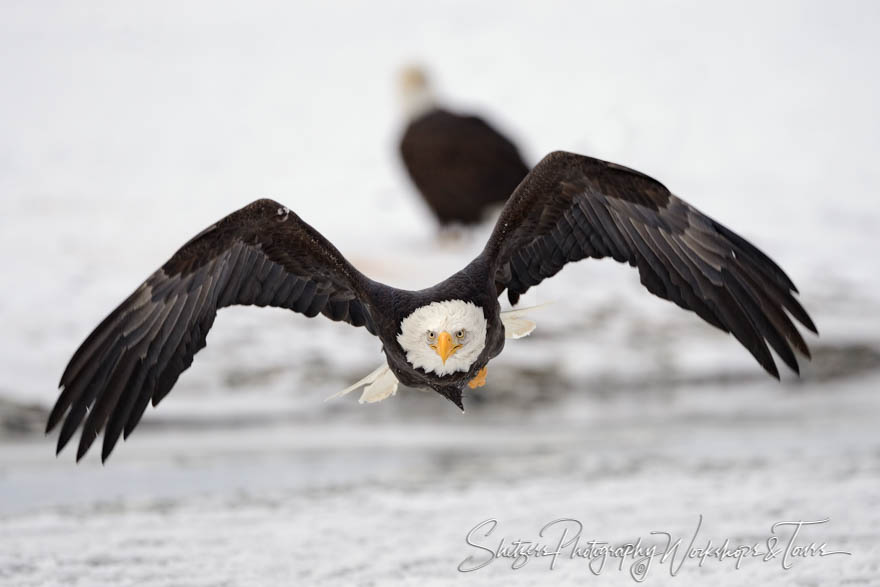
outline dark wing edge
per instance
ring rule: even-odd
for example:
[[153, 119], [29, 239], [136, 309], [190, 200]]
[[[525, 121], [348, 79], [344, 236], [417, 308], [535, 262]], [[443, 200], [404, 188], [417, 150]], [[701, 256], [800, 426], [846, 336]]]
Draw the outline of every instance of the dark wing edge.
[[733, 335], [773, 377], [780, 377], [767, 343], [796, 374], [800, 372], [794, 349], [810, 359], [809, 348], [788, 315], [818, 335], [815, 324], [793, 294], [799, 291], [781, 268], [751, 243], [669, 192], [662, 184], [642, 173], [614, 164], [571, 153], [555, 152], [543, 158], [508, 201], [482, 254], [494, 272], [498, 295], [507, 289], [509, 302], [516, 304], [523, 293], [559, 271], [565, 264], [587, 258], [611, 258], [638, 268], [641, 283], [652, 293], [698, 315], [712, 325]]
[[60, 452], [84, 421], [76, 459], [80, 460], [103, 429], [102, 462], [108, 457], [122, 432], [127, 439], [150, 402], [155, 406], [168, 394], [182, 372], [191, 365], [194, 355], [205, 346], [208, 333], [220, 308], [235, 305], [269, 306], [290, 309], [310, 317], [319, 314], [376, 332], [368, 302], [368, 279], [356, 270], [323, 236], [283, 205], [268, 199], [258, 200], [222, 219], [185, 244], [96, 327], [71, 358], [60, 380], [61, 393], [48, 418], [46, 433], [63, 421], [56, 452]]

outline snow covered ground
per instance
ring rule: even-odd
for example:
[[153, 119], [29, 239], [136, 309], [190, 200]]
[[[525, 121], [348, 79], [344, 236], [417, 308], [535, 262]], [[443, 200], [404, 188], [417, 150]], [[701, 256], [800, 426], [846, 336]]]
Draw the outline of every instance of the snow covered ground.
[[[702, 513], [702, 536], [739, 543], [759, 541], [776, 521], [832, 519], [805, 532], [804, 539], [853, 553], [797, 561], [787, 572], [777, 560], [688, 564], [672, 579], [666, 565], [650, 570], [650, 584], [878, 584], [879, 494], [880, 275], [876, 270], [880, 79], [874, 72], [880, 46], [873, 29], [880, 11], [873, 3], [595, 3], [416, 3], [384, 2], [310, 5], [210, 2], [90, 5], [5, 2], [0, 9], [0, 191], [4, 211], [0, 218], [0, 582], [12, 585], [471, 584], [579, 583], [593, 580], [582, 561], [562, 560], [552, 573], [540, 559], [515, 572], [505, 560], [465, 575], [455, 569], [468, 556], [482, 553], [465, 543], [465, 534], [485, 518], [499, 519], [498, 535], [534, 539], [543, 524], [564, 516], [580, 519], [586, 536], [618, 544], [662, 530], [688, 538]], [[511, 343], [490, 368], [489, 385], [467, 399], [464, 417], [441, 398], [407, 390], [376, 406], [323, 399], [379, 365], [379, 346], [365, 331], [280, 311], [237, 308], [222, 311], [201, 354], [170, 395], [102, 469], [93, 455], [78, 466], [39, 431], [67, 359], [93, 326], [181, 244], [207, 224], [257, 197], [272, 196], [298, 212], [371, 277], [399, 286], [423, 287], [457, 270], [481, 248], [490, 226], [437, 251], [432, 221], [408, 187], [393, 150], [401, 121], [392, 82], [399, 65], [414, 60], [426, 63], [450, 104], [484, 112], [517, 139], [532, 162], [552, 149], [567, 149], [619, 162], [644, 171], [771, 253], [793, 278], [822, 334], [801, 379], [769, 380], [735, 341], [641, 290], [636, 273], [609, 261], [576, 264], [527, 295], [524, 304], [556, 302], [535, 316], [540, 327], [532, 337]], [[605, 569], [604, 582], [632, 584], [628, 573]]]

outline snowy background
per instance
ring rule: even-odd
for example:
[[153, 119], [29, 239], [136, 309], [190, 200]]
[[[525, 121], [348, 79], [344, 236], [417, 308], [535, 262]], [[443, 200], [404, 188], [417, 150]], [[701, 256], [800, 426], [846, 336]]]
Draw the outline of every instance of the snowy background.
[[[690, 564], [672, 579], [667, 565], [651, 571], [648, 584], [880, 584], [880, 396], [880, 276], [876, 260], [880, 139], [877, 4], [869, 2], [704, 3], [464, 2], [278, 3], [40, 3], [5, 1], [0, 6], [0, 276], [0, 585], [520, 584], [589, 583], [633, 584], [627, 573], [612, 568], [593, 578], [582, 561], [562, 561], [552, 573], [542, 560], [514, 572], [506, 560], [469, 575], [455, 569], [473, 550], [464, 534], [487, 517], [499, 519], [498, 537], [534, 539], [542, 525], [561, 516], [582, 520], [587, 538], [623, 543], [662, 529], [687, 538], [703, 514], [702, 536], [742, 543], [759, 542], [776, 520], [832, 519], [801, 537], [853, 555], [803, 559], [786, 572], [776, 560]], [[734, 340], [641, 290], [636, 272], [609, 261], [573, 265], [523, 298], [525, 304], [556, 302], [535, 316], [539, 329], [492, 362], [487, 386], [465, 397], [466, 416], [438, 397], [408, 390], [381, 404], [361, 407], [353, 396], [324, 404], [324, 398], [367, 373], [381, 362], [378, 343], [364, 330], [272, 309], [224, 309], [194, 365], [103, 468], [94, 453], [77, 466], [71, 450], [58, 457], [42, 428], [67, 359], [98, 321], [191, 236], [221, 216], [263, 195], [292, 207], [371, 277], [396, 286], [422, 288], [458, 270], [481, 248], [490, 226], [437, 251], [433, 221], [412, 191], [394, 151], [402, 120], [393, 82], [401, 64], [425, 63], [450, 107], [483, 113], [518, 141], [530, 162], [558, 148], [619, 162], [653, 175], [682, 197], [755, 242], [787, 269], [820, 330], [802, 378], [769, 379]]]

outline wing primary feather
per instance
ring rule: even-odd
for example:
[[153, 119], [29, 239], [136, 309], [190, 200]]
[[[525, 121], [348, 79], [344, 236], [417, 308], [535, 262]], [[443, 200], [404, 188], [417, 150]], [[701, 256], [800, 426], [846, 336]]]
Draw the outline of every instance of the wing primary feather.
[[[125, 391], [136, 396], [140, 391], [142, 380], [140, 373], [145, 373], [143, 366], [153, 342], [173, 309], [173, 304], [156, 305], [161, 312], [152, 316], [150, 328], [140, 335], [140, 340], [133, 340], [125, 351], [126, 365], [116, 369], [113, 376], [102, 393], [97, 399], [91, 412], [84, 426], [78, 451], [78, 459], [84, 455], [97, 435], [111, 419], [113, 412], [119, 409], [120, 399]], [[105, 430], [105, 440], [101, 460], [105, 460], [121, 430], [121, 425], [117, 425], [113, 430]]]
[[758, 266], [766, 267], [771, 272], [768, 276], [775, 280], [786, 289], [799, 293], [797, 288], [785, 272], [768, 256], [755, 246], [722, 224], [710, 219], [710, 221], [716, 230], [728, 240], [737, 246], [741, 253], [745, 253], [759, 261]]
[[[189, 337], [199, 341], [195, 349], [190, 352], [187, 347], [172, 354], [164, 369], [160, 368], [159, 382], [165, 380], [166, 373], [172, 366], [176, 374], [168, 387], [153, 394], [152, 402], [155, 407], [170, 389], [181, 373], [189, 367], [196, 352], [205, 346], [204, 341], [216, 315], [216, 310], [204, 303], [208, 293], [207, 287], [196, 296], [189, 296], [179, 318], [170, 340], [180, 340], [186, 343]], [[175, 359], [185, 358], [184, 363], [174, 363]], [[196, 325], [198, 334], [192, 336]]]
[[780, 288], [776, 282], [767, 280], [762, 278], [763, 273], [754, 268], [752, 263], [742, 259], [740, 265], [744, 273], [748, 275], [752, 282], [757, 284], [761, 284], [761, 289], [767, 293], [774, 301], [784, 307], [802, 324], [814, 334], [819, 334], [815, 325], [807, 313], [798, 301], [792, 296], [790, 291]]
[[785, 312], [785, 307], [769, 290], [763, 290], [753, 279], [751, 274], [744, 269], [736, 275], [739, 282], [749, 294], [760, 306], [764, 314], [774, 326], [789, 342], [794, 348], [808, 358], [811, 358], [809, 349], [797, 328], [788, 317]]
[[118, 362], [122, 351], [121, 346], [116, 346], [109, 349], [110, 356], [106, 354], [97, 361], [101, 366], [86, 386], [82, 394], [73, 404], [64, 419], [58, 440], [56, 454], [62, 450], [76, 431], [86, 414], [94, 396], [99, 388], [107, 378], [107, 374], [113, 369]]
[[[47, 424], [47, 432], [51, 431], [64, 415], [71, 404], [77, 401], [85, 388], [101, 365], [100, 359], [114, 343], [114, 337], [118, 335], [123, 318], [133, 319], [146, 307], [141, 305], [130, 308], [126, 305], [132, 301], [139, 302], [139, 296], [132, 295], [109, 315], [83, 344], [78, 350], [61, 379], [61, 384], [64, 388], [50, 414]], [[78, 365], [71, 365], [76, 361]]]
[[763, 311], [760, 304], [742, 284], [734, 273], [727, 272], [727, 286], [734, 294], [736, 299], [759, 333], [770, 345], [791, 370], [799, 374], [799, 367], [795, 356], [787, 342], [785, 336], [780, 333], [769, 318], [767, 313]]
[[[168, 332], [174, 326], [174, 317], [166, 322], [159, 334], [156, 341], [162, 345], [151, 351], [149, 355], [155, 357], [151, 362], [145, 374], [144, 383], [138, 392], [132, 394], [124, 409], [119, 414], [119, 420], [124, 421], [123, 438], [126, 439], [139, 421], [149, 403], [157, 384], [157, 375], [159, 356], [162, 352], [164, 345], [167, 344]], [[177, 316], [183, 308], [183, 303], [175, 305]], [[129, 412], [125, 417], [123, 412]]]
[[169, 306], [157, 304], [146, 322], [127, 334], [123, 334], [122, 338], [117, 342], [122, 348], [119, 362], [108, 375], [107, 383], [98, 388], [95, 398], [90, 402], [91, 409], [86, 419], [80, 439], [80, 446], [78, 450], [78, 460], [83, 455], [102, 428], [111, 410], [116, 404], [134, 369], [142, 348], [150, 343], [150, 332], [154, 333], [161, 324], [161, 316], [167, 313]]
[[149, 301], [149, 284], [144, 284], [136, 290], [104, 319], [92, 332], [80, 346], [74, 354], [62, 375], [59, 385], [62, 385], [76, 377], [84, 365], [88, 363], [90, 356], [94, 355], [96, 349], [102, 347], [107, 338], [114, 330], [114, 326], [124, 317], [126, 313], [136, 311]]
[[722, 317], [728, 325], [731, 333], [753, 356], [764, 369], [775, 378], [779, 379], [779, 373], [768, 347], [763, 338], [745, 312], [740, 303], [729, 290], [723, 287], [717, 288], [718, 307]]

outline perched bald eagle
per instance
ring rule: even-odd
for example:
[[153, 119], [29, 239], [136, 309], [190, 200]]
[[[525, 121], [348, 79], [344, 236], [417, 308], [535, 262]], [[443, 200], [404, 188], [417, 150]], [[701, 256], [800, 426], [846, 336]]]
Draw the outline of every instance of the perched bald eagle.
[[768, 346], [797, 373], [796, 350], [809, 358], [809, 349], [788, 314], [815, 333], [814, 323], [793, 295], [796, 286], [769, 257], [738, 235], [670, 193], [661, 183], [636, 171], [615, 164], [565, 152], [554, 152], [544, 158], [520, 185], [506, 205], [484, 250], [466, 267], [440, 283], [419, 291], [401, 290], [373, 281], [355, 269], [330, 242], [286, 207], [265, 198], [228, 215], [190, 240], [116, 308], [91, 334], [74, 354], [60, 380], [62, 391], [48, 419], [47, 432], [63, 420], [57, 451], [62, 449], [85, 419], [76, 459], [83, 456], [103, 429], [102, 460], [107, 458], [121, 434], [130, 435], [150, 402], [155, 406], [162, 400], [205, 343], [218, 309], [237, 304], [287, 308], [311, 317], [318, 315], [364, 327], [380, 339], [387, 363], [344, 392], [366, 385], [362, 400], [375, 401], [396, 393], [398, 383], [434, 390], [462, 409], [462, 389], [484, 384], [488, 362], [501, 353], [505, 339], [527, 335], [535, 325], [514, 312], [502, 313], [497, 297], [506, 291], [512, 305], [531, 287], [556, 274], [565, 264], [587, 258], [610, 257], [638, 268], [642, 284], [653, 294], [672, 301], [739, 340], [769, 374], [779, 376]]
[[480, 222], [490, 207], [503, 204], [529, 171], [515, 145], [480, 117], [454, 113], [437, 106], [425, 72], [416, 68], [407, 68], [401, 74], [400, 89], [409, 120], [399, 144], [400, 154], [410, 177], [443, 228], [456, 223], [466, 225]]

